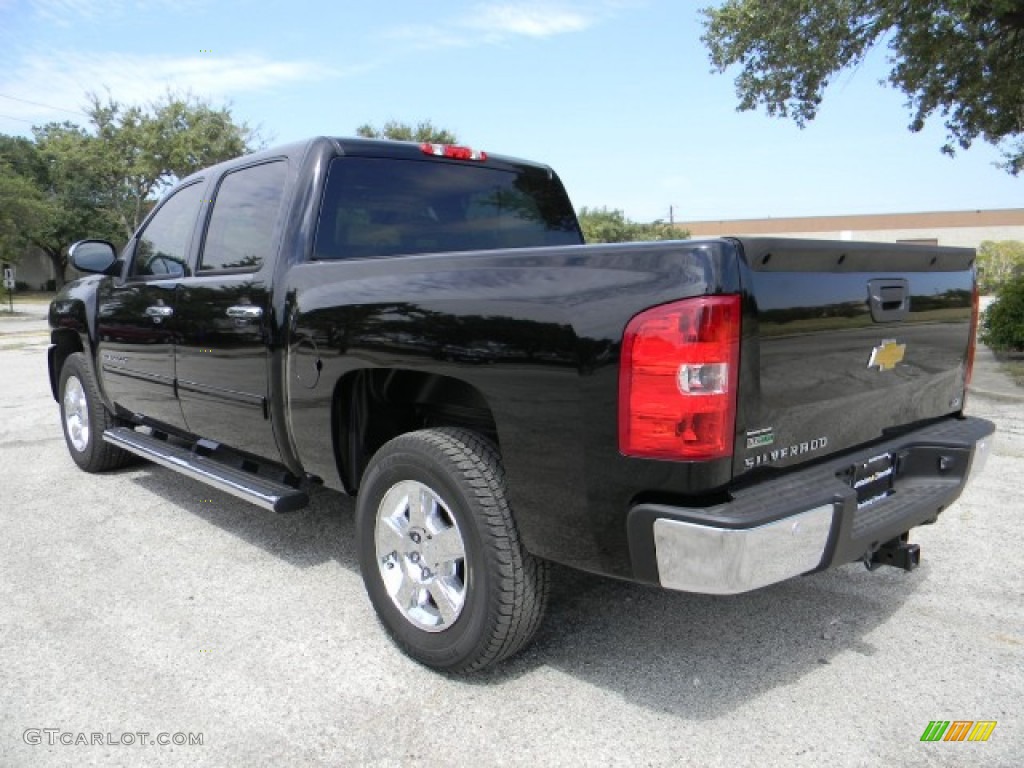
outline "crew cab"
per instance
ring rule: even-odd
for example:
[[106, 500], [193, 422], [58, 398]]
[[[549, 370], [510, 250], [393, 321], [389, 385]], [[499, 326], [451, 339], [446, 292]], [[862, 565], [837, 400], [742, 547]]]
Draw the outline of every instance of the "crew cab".
[[408, 655], [436, 669], [469, 673], [507, 657], [528, 643], [544, 613], [551, 563], [690, 593], [734, 594], [854, 561], [913, 569], [921, 553], [907, 533], [940, 517], [984, 463], [994, 430], [991, 422], [964, 415], [978, 314], [973, 250], [926, 246], [747, 238], [586, 245], [559, 177], [548, 167], [456, 146], [322, 137], [237, 158], [186, 177], [160, 201], [119, 255], [107, 241], [82, 240], [69, 249], [73, 265], [89, 275], [68, 285], [50, 306], [49, 375], [71, 457], [86, 472], [111, 470], [136, 455], [278, 513], [300, 511], [320, 484], [356, 496], [356, 535], [364, 586], [383, 626]]

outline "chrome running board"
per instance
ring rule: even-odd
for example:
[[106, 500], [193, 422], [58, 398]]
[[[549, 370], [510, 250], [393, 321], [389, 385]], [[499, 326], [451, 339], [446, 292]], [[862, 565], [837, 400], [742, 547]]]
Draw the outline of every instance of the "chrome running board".
[[165, 440], [124, 427], [107, 429], [103, 434], [104, 441], [117, 447], [221, 490], [268, 510], [282, 513], [298, 510], [308, 505], [309, 497], [305, 491], [225, 464], [170, 443]]

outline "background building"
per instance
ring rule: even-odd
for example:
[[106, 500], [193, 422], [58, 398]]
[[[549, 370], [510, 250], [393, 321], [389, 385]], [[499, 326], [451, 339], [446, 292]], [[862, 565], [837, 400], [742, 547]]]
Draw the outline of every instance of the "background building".
[[[35, 248], [29, 248], [17, 262], [8, 262], [0, 258], [0, 264], [5, 267], [10, 266], [15, 269], [15, 279], [21, 288], [32, 291], [47, 290], [47, 284], [52, 282], [55, 277], [52, 262], [44, 252]], [[66, 280], [75, 279], [78, 273], [69, 266], [66, 272]]]
[[1024, 240], [1024, 208], [1012, 209], [853, 215], [682, 222], [676, 224], [689, 230], [693, 238], [737, 235], [763, 235], [783, 237], [861, 241], [898, 242], [976, 247], [984, 240]]

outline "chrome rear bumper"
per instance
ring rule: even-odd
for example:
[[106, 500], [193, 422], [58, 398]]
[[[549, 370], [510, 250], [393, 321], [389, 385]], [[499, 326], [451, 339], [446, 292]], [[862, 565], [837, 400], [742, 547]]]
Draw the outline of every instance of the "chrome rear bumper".
[[815, 569], [821, 562], [832, 526], [834, 506], [830, 504], [812, 509], [794, 516], [754, 528], [740, 530], [719, 528], [660, 518], [654, 524], [654, 536], [661, 586], [672, 589], [711, 594], [733, 594], [753, 590]]
[[[708, 594], [734, 594], [749, 591], [802, 574], [857, 560], [877, 550], [879, 546], [922, 524], [932, 522], [959, 496], [969, 479], [980, 473], [992, 448], [994, 426], [989, 421], [971, 418], [931, 426], [869, 449], [864, 456], [846, 455], [735, 492], [731, 501], [706, 509], [647, 504], [640, 505], [631, 512], [633, 532], [641, 530], [645, 522], [653, 543], [658, 582], [665, 588]], [[843, 469], [882, 450], [894, 456], [895, 487], [889, 497], [858, 502], [856, 490], [842, 479]]]

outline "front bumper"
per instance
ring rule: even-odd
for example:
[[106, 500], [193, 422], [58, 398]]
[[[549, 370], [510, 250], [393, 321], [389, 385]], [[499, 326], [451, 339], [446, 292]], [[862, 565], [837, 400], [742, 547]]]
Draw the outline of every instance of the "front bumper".
[[[922, 524], [931, 522], [960, 495], [969, 478], [980, 471], [991, 448], [994, 425], [985, 419], [950, 419], [899, 436], [733, 492], [730, 501], [703, 509], [643, 503], [630, 510], [628, 525], [634, 566], [641, 578], [656, 568], [655, 581], [669, 589], [712, 594], [734, 594], [748, 591], [795, 576], [854, 561], [877, 550], [879, 546]], [[884, 497], [860, 499], [849, 474], [852, 468], [881, 456], [891, 456], [892, 486]]]

